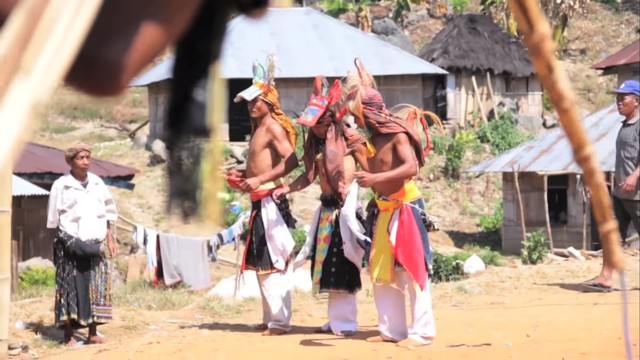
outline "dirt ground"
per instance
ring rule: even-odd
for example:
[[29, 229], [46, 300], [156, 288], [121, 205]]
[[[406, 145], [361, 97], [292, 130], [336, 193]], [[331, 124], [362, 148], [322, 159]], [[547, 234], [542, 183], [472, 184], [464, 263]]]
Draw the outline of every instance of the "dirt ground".
[[[601, 264], [600, 259], [592, 259], [584, 262], [574, 261], [555, 262], [536, 266], [521, 266], [514, 259], [506, 267], [491, 267], [482, 274], [457, 282], [433, 284], [432, 289], [438, 337], [431, 346], [411, 350], [401, 349], [390, 343], [372, 344], [365, 342], [365, 338], [376, 334], [377, 317], [368, 281], [359, 295], [359, 333], [353, 338], [338, 338], [332, 335], [314, 334], [314, 329], [325, 321], [326, 299], [296, 292], [294, 296], [293, 330], [290, 334], [279, 337], [264, 337], [249, 328], [261, 318], [260, 301], [254, 300], [227, 304], [200, 294], [193, 294], [193, 303], [176, 311], [151, 311], [130, 307], [116, 309], [116, 321], [99, 329], [110, 340], [107, 344], [86, 346], [68, 351], [55, 342], [38, 339], [33, 329], [11, 331], [11, 341], [26, 341], [38, 358], [63, 359], [245, 359], [259, 357], [285, 359], [587, 359], [625, 359], [622, 318], [623, 305], [622, 292], [602, 293], [585, 293], [575, 284], [596, 274]], [[39, 330], [54, 340], [61, 335], [50, 329], [52, 322], [52, 297], [19, 301], [13, 304], [11, 321], [43, 322]], [[627, 253], [628, 304], [633, 356], [638, 359], [640, 316], [639, 257]], [[214, 264], [211, 269], [217, 279], [234, 273], [234, 267]]]

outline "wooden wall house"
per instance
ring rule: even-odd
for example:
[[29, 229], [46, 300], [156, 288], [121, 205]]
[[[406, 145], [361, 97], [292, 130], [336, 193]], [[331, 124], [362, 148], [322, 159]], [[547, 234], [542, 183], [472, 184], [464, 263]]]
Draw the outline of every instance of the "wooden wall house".
[[622, 49], [612, 54], [593, 66], [593, 69], [602, 70], [602, 75], [617, 75], [617, 85], [620, 86], [624, 81], [633, 79], [640, 81], [640, 39], [636, 40]]
[[[228, 134], [222, 134], [231, 141], [244, 141], [251, 131], [246, 104], [232, 102], [236, 94], [251, 85], [253, 61], [263, 62], [268, 54], [276, 56], [276, 85], [279, 92], [281, 105], [286, 114], [293, 116], [302, 112], [308, 103], [316, 75], [325, 75], [329, 81], [346, 76], [349, 71], [355, 71], [354, 60], [358, 56], [375, 79], [388, 107], [403, 103], [415, 105], [435, 112], [437, 103], [436, 89], [444, 86], [444, 70], [416, 56], [347, 24], [311, 8], [270, 8], [266, 15], [258, 20], [239, 15], [229, 23], [222, 48], [221, 59], [221, 77], [228, 79]], [[148, 86], [150, 127], [149, 142], [162, 137], [165, 122], [174, 58], [169, 57], [133, 80], [130, 86]]]
[[542, 86], [535, 76], [535, 72], [526, 50], [520, 40], [504, 31], [488, 16], [481, 14], [463, 14], [453, 18], [419, 53], [420, 57], [448, 71], [446, 79], [446, 119], [464, 124], [468, 123], [483, 110], [485, 114], [489, 113], [494, 103], [498, 103], [503, 99], [508, 98], [516, 101], [518, 114], [542, 117]]
[[[523, 208], [525, 232], [540, 230], [547, 235], [550, 229], [554, 248], [566, 248], [570, 246], [579, 249], [595, 250], [599, 248], [599, 238], [595, 223], [592, 218], [591, 205], [582, 180], [582, 171], [573, 158], [573, 154], [565, 133], [558, 128], [495, 157], [484, 161], [465, 171], [471, 173], [502, 173], [503, 222], [501, 231], [502, 249], [505, 253], [517, 254], [522, 247], [522, 223], [520, 215], [520, 202]], [[589, 115], [582, 119], [588, 136], [593, 143], [596, 155], [610, 187], [615, 160], [615, 140], [621, 125], [620, 118], [615, 105], [611, 105]], [[520, 192], [519, 196], [516, 185], [516, 173]], [[630, 230], [629, 236], [634, 236]]]

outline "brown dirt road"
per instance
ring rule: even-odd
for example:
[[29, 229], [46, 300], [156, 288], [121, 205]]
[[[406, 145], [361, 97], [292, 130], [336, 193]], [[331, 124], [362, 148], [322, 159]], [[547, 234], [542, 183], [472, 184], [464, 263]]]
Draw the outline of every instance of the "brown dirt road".
[[[87, 346], [73, 350], [65, 350], [58, 346], [35, 349], [41, 358], [64, 359], [250, 359], [254, 358], [281, 359], [568, 359], [625, 359], [622, 326], [622, 293], [583, 293], [573, 284], [596, 274], [601, 264], [597, 259], [584, 262], [571, 261], [535, 266], [490, 267], [484, 274], [458, 282], [437, 284], [432, 287], [438, 335], [433, 345], [408, 351], [389, 344], [369, 344], [363, 339], [376, 333], [376, 311], [367, 286], [359, 294], [359, 311], [360, 331], [356, 337], [346, 339], [312, 332], [324, 321], [327, 300], [300, 293], [294, 293], [294, 328], [291, 334], [279, 337], [263, 337], [248, 327], [260, 318], [259, 301], [244, 302], [234, 311], [219, 311], [222, 316], [192, 305], [177, 311], [147, 311], [128, 308], [117, 309], [117, 321], [100, 329], [110, 340], [109, 344]], [[637, 256], [627, 256], [627, 275], [631, 289], [628, 293], [629, 318], [634, 359], [639, 357], [640, 298]], [[212, 300], [199, 296], [193, 296], [200, 305]], [[28, 340], [27, 330], [11, 335]], [[48, 318], [47, 309], [37, 304]]]

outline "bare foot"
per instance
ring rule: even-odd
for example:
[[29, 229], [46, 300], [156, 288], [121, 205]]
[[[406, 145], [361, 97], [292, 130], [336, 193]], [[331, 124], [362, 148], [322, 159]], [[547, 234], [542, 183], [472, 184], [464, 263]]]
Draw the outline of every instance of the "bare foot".
[[327, 334], [331, 332], [330, 329], [326, 329], [322, 327], [321, 327], [314, 329], [314, 333], [323, 334]]
[[275, 328], [269, 328], [262, 333], [263, 336], [277, 336], [282, 335], [286, 333], [284, 330]]
[[388, 340], [384, 338], [381, 336], [377, 335], [377, 336], [370, 337], [366, 339], [367, 342], [374, 343], [391, 342], [395, 343], [398, 341], [392, 340]]
[[257, 324], [252, 326], [252, 329], [256, 331], [264, 331], [268, 329], [268, 325], [266, 324]]
[[417, 340], [409, 338], [407, 338], [397, 343], [396, 346], [409, 349], [413, 349], [419, 347], [429, 345], [431, 344], [431, 339], [426, 339], [425, 338], [426, 342], [421, 342]]
[[102, 344], [106, 342], [106, 338], [102, 336], [96, 335], [92, 335], [94, 336], [89, 336], [87, 342], [89, 344]]
[[64, 345], [67, 348], [72, 348], [79, 344], [78, 340], [76, 340], [73, 336], [67, 339], [65, 336]]

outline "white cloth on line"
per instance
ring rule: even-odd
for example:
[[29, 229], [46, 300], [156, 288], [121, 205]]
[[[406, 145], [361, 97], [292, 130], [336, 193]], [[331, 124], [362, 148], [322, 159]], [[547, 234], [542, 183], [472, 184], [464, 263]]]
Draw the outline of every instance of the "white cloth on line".
[[[436, 335], [435, 321], [433, 312], [429, 280], [426, 285], [425, 290], [420, 290], [419, 286], [412, 279], [410, 274], [403, 269], [396, 267], [395, 281], [391, 283], [373, 283], [374, 299], [378, 313], [378, 330], [383, 338], [394, 341], [401, 341], [408, 337], [424, 344], [429, 344]], [[409, 293], [412, 324], [407, 326], [405, 307], [405, 292]]]
[[132, 235], [132, 239], [134, 243], [138, 245], [141, 249], [145, 247], [144, 243], [145, 237], [145, 231], [144, 226], [140, 225], [135, 225], [134, 231]]
[[198, 290], [209, 287], [211, 283], [209, 264], [207, 256], [207, 242], [201, 238], [185, 237], [172, 234], [167, 234], [161, 233], [159, 236], [164, 282], [168, 287], [181, 281], [185, 284], [189, 286], [191, 290]]
[[147, 256], [147, 267], [151, 268], [152, 267], [157, 267], [157, 239], [158, 235], [156, 230], [154, 229], [145, 228], [144, 233], [145, 231], [146, 242], [145, 249]]

